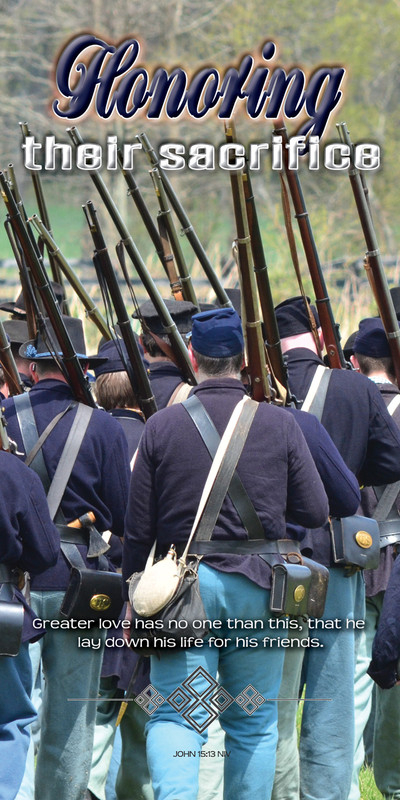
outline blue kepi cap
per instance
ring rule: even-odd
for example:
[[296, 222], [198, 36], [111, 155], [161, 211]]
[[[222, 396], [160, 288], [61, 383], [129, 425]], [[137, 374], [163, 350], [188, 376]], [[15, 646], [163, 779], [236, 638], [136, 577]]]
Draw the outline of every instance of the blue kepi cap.
[[203, 355], [216, 358], [224, 358], [236, 355], [243, 352], [244, 346], [243, 332], [240, 318], [236, 311], [230, 307], [211, 310], [196, 314], [192, 318], [192, 346], [195, 351]]
[[391, 353], [389, 343], [382, 322], [380, 318], [365, 318], [359, 322], [359, 329], [356, 336], [353, 347], [355, 353], [378, 359], [390, 357]]

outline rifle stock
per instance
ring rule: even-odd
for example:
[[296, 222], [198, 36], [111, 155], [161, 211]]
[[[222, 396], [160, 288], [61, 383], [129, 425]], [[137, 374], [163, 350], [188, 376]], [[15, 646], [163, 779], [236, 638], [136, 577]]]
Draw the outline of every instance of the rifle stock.
[[9, 439], [6, 428], [7, 428], [7, 422], [4, 413], [4, 409], [0, 405], [0, 449], [7, 452], [16, 452], [16, 447], [15, 442], [13, 442]]
[[289, 390], [286, 371], [281, 348], [279, 332], [276, 320], [267, 264], [265, 258], [261, 235], [249, 171], [246, 167], [242, 177], [251, 244], [256, 279], [266, 337], [265, 343], [272, 373], [275, 379], [278, 394], [282, 394], [282, 386], [285, 399], [289, 396]]
[[184, 301], [181, 279], [176, 270], [174, 256], [171, 250], [168, 233], [163, 216], [158, 215], [157, 220], [160, 238], [163, 250], [163, 259], [166, 272], [169, 280], [171, 292], [174, 299], [178, 301]]

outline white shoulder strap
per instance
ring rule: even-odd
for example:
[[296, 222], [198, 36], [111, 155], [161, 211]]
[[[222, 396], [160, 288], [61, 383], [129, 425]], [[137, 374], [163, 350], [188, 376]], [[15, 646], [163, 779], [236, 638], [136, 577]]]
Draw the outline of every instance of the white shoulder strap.
[[308, 411], [314, 399], [320, 384], [325, 371], [327, 368], [320, 364], [317, 368], [304, 401], [301, 408], [302, 411]]
[[[210, 494], [217, 479], [222, 464], [238, 423], [243, 412], [244, 406], [251, 402], [252, 406], [252, 413], [247, 422], [249, 428], [253, 417], [257, 409], [258, 404], [246, 395], [236, 405], [220, 440], [218, 448], [211, 465], [202, 493], [197, 511], [185, 549], [180, 560], [185, 563], [189, 550], [191, 542], [195, 535], [198, 527]], [[230, 474], [228, 486], [241, 451], [244, 445], [246, 436], [242, 436], [237, 450], [235, 462]], [[156, 548], [156, 541], [155, 541], [150, 552], [147, 560], [145, 569], [149, 568], [153, 562]]]
[[193, 387], [191, 385], [184, 382], [181, 382], [175, 389], [172, 394], [167, 404], [167, 407], [182, 402], [187, 399], [188, 396]]
[[400, 394], [396, 394], [396, 395], [391, 401], [388, 405], [387, 408], [388, 413], [392, 416], [397, 408], [400, 404]]

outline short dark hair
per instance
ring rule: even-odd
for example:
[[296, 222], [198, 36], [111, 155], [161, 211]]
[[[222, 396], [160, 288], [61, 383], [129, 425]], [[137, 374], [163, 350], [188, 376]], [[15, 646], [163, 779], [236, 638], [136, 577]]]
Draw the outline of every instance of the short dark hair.
[[388, 356], [377, 358], [354, 352], [359, 364], [361, 373], [367, 376], [376, 371], [380, 371], [395, 379], [395, 372], [392, 358]]
[[95, 391], [98, 402], [107, 412], [117, 408], [135, 408], [138, 403], [137, 398], [133, 390], [128, 375], [124, 370], [119, 372], [105, 373], [98, 376], [95, 383]]
[[235, 375], [240, 373], [243, 360], [243, 353], [236, 354], [236, 355], [223, 358], [211, 357], [199, 353], [193, 349], [193, 353], [196, 359], [199, 369], [204, 373], [210, 376], [235, 374]]
[[[150, 356], [155, 357], [163, 356], [166, 357], [164, 352], [159, 347], [151, 334], [143, 332], [141, 336], [142, 336], [142, 342], [144, 350], [147, 351]], [[161, 336], [157, 337], [167, 344], [171, 344], [168, 335]]]
[[[55, 360], [51, 359], [39, 359], [34, 362], [36, 365], [36, 372], [39, 378], [44, 378], [48, 374], [58, 372], [62, 373], [62, 371]], [[26, 362], [29, 363], [29, 358]]]

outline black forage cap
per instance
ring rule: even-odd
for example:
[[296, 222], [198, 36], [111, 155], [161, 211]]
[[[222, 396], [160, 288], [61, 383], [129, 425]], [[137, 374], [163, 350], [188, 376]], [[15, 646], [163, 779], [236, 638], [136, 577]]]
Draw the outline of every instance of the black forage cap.
[[[191, 301], [178, 301], [169, 298], [164, 300], [166, 307], [181, 334], [190, 333], [192, 326], [191, 316], [199, 311]], [[143, 318], [152, 332], [160, 336], [164, 335], [165, 331], [160, 318], [152, 301], [149, 300], [140, 305], [138, 313], [131, 314], [134, 319]]]
[[[311, 325], [304, 300], [302, 296], [298, 296], [287, 299], [275, 307], [276, 319], [280, 336], [282, 338], [288, 337], [305, 333], [312, 331]], [[315, 307], [311, 304], [311, 309], [314, 316], [317, 327], [320, 327], [319, 317]], [[307, 297], [307, 301], [310, 302], [310, 298]]]

